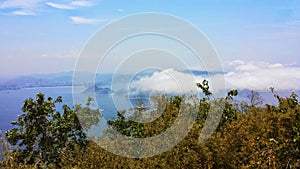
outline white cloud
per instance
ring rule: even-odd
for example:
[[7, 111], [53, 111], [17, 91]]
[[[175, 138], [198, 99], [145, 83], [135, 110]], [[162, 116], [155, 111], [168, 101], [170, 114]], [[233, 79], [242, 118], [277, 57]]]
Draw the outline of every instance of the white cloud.
[[125, 12], [125, 10], [120, 8], [116, 11], [121, 12]]
[[44, 0], [6, 0], [1, 3], [0, 1], [0, 9], [17, 9], [11, 13], [13, 14], [16, 15], [34, 15], [36, 14], [36, 10], [41, 6], [41, 2]]
[[46, 4], [48, 6], [59, 9], [68, 10], [76, 9], [80, 7], [89, 7], [94, 5], [89, 1], [85, 0], [70, 1], [67, 3], [63, 3], [45, 2], [47, 0], [3, 0], [5, 1], [0, 1], [0, 9], [17, 9], [11, 13], [17, 15], [35, 15], [38, 10]]
[[66, 4], [60, 4], [56, 3], [46, 2], [47, 5], [53, 7], [53, 8], [62, 9], [66, 9], [71, 10], [69, 9], [74, 9], [74, 6]]
[[160, 72], [157, 72], [153, 74], [153, 75], [149, 77], [145, 77], [139, 80], [134, 82], [132, 85], [132, 87], [141, 91], [147, 91], [147, 92], [151, 91], [156, 92], [173, 93], [180, 94], [187, 93], [193, 91], [193, 92], [197, 91], [197, 88], [195, 84], [195, 80], [193, 76], [193, 75], [180, 72], [177, 71], [173, 69], [167, 69]]
[[76, 6], [84, 7], [88, 7], [93, 5], [91, 2], [87, 1], [73, 1], [72, 0], [71, 5]]
[[43, 0], [5, 0], [4, 2], [0, 3], [0, 8], [11, 8], [28, 9], [34, 9], [38, 7], [42, 1]]
[[48, 57], [49, 55], [44, 53], [40, 55], [42, 56], [40, 57]]
[[88, 7], [92, 6], [92, 3], [88, 1], [72, 1], [69, 3], [64, 4], [58, 3], [46, 2], [47, 5], [52, 7], [54, 8], [67, 10], [76, 9], [78, 7]]
[[73, 1], [69, 1], [69, 3], [61, 3], [45, 2], [45, 0], [5, 0], [2, 2], [0, 2], [0, 9], [18, 9], [11, 13], [17, 15], [35, 15], [39, 8], [46, 4], [47, 5], [54, 8], [66, 10], [70, 10], [75, 9], [79, 7], [89, 7], [93, 5], [90, 1], [83, 0]]
[[18, 15], [36, 15], [36, 13], [32, 11], [28, 10], [16, 10], [18, 11], [14, 11], [13, 14]]
[[104, 20], [89, 18], [81, 17], [74, 16], [70, 17], [71, 21], [76, 24], [97, 24], [95, 23], [103, 22]]
[[300, 89], [300, 67], [290, 66], [285, 66], [278, 63], [274, 64], [263, 62], [250, 62], [246, 63], [245, 61], [233, 61], [231, 65], [235, 68], [226, 74], [225, 75], [225, 79], [227, 84], [229, 88], [247, 89], [258, 90], [267, 90], [271, 87], [274, 87], [279, 90], [296, 90]]
[[[133, 82], [132, 86], [137, 89], [141, 91], [151, 91], [169, 93], [187, 93], [191, 91], [195, 92], [200, 90], [195, 87], [195, 82], [201, 82], [206, 78], [210, 83], [211, 91], [216, 94], [224, 89], [222, 81], [223, 77], [226, 84], [226, 89], [237, 89], [241, 90], [245, 89], [261, 91], [268, 91], [270, 87], [274, 87], [278, 90], [300, 90], [300, 67], [283, 65], [278, 63], [274, 64], [263, 62], [247, 62], [240, 60], [238, 60], [231, 62], [232, 70], [224, 74], [215, 74], [209, 77], [200, 76], [194, 77], [190, 74], [181, 72], [171, 69], [167, 69], [163, 71], [155, 73], [149, 77], [145, 77], [137, 81]], [[218, 84], [211, 84], [216, 83]]]

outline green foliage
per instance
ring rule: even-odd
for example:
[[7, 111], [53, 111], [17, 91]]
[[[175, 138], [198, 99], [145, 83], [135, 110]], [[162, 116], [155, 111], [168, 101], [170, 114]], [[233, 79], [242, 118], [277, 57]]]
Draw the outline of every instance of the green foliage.
[[[82, 128], [76, 115], [75, 111], [66, 105], [62, 105], [63, 113], [56, 111], [56, 105], [62, 102], [62, 96], [53, 101], [52, 97], [45, 98], [44, 94], [38, 93], [35, 100], [31, 98], [25, 100], [22, 108], [23, 114], [18, 115], [18, 120], [11, 123], [16, 127], [7, 131], [6, 136], [10, 144], [14, 146], [13, 153], [17, 162], [25, 163], [28, 164], [45, 163], [57, 165], [61, 162], [59, 155], [67, 144], [71, 145], [70, 147], [75, 144], [80, 146], [80, 148], [85, 148], [88, 142], [87, 137]], [[89, 99], [86, 107], [82, 108], [79, 104], [75, 106], [75, 110], [81, 114], [89, 110], [91, 100]], [[92, 121], [93, 125], [99, 122], [97, 121]], [[94, 113], [101, 113], [98, 111], [94, 111]], [[68, 151], [72, 151], [71, 147]]]
[[[167, 97], [164, 95], [151, 98], [156, 108], [148, 112], [141, 109], [134, 109], [132, 116], [124, 116], [128, 112], [122, 111], [118, 111], [118, 117], [108, 122], [109, 126], [115, 130], [130, 137], [141, 138], [151, 137], [163, 132], [171, 126], [179, 116], [181, 108], [191, 109], [196, 108], [197, 112], [196, 122], [191, 126], [188, 134], [180, 143], [168, 151], [159, 155], [153, 157], [137, 159], [118, 156], [106, 151], [93, 142], [87, 142], [86, 149], [82, 149], [80, 142], [76, 143], [69, 141], [60, 149], [60, 153], [57, 154], [60, 159], [60, 165], [64, 168], [146, 168], [254, 168], [300, 168], [300, 107], [297, 94], [292, 93], [290, 97], [283, 98], [278, 95], [273, 88], [271, 90], [278, 101], [278, 106], [272, 105], [267, 105], [264, 107], [259, 107], [260, 97], [253, 92], [249, 102], [246, 113], [238, 108], [242, 105], [235, 105], [234, 97], [238, 94], [238, 90], [231, 90], [225, 98], [212, 98], [212, 94], [209, 90], [209, 86], [207, 80], [202, 83], [197, 85], [203, 92], [206, 97], [202, 98], [181, 96]], [[224, 106], [222, 110], [222, 116], [218, 116], [219, 124], [215, 133], [204, 143], [199, 143], [199, 137], [209, 112], [211, 108], [220, 109], [212, 104], [217, 105], [219, 103]], [[0, 162], [0, 167], [13, 168], [36, 168], [36, 166], [23, 163], [14, 163], [19, 157], [17, 153], [13, 153], [5, 164]], [[149, 113], [157, 118], [150, 122], [146, 123], [141, 123], [134, 120], [140, 117], [144, 117], [145, 113]], [[84, 109], [80, 108], [78, 112], [85, 112], [85, 114], [95, 115], [97, 111], [91, 111], [91, 109]], [[40, 157], [41, 163], [48, 161]], [[93, 124], [91, 123], [86, 123], [86, 128]], [[46, 119], [50, 122], [54, 117]], [[21, 124], [18, 120], [14, 124]], [[56, 111], [51, 108], [49, 112]], [[107, 134], [111, 134], [108, 129]], [[89, 107], [90, 103], [85, 106]], [[22, 143], [19, 139], [17, 142]]]
[[83, 128], [84, 129], [90, 129], [91, 126], [94, 125], [98, 124], [99, 121], [102, 117], [102, 115], [99, 109], [99, 108], [94, 109], [90, 108], [93, 106], [93, 98], [89, 97], [87, 101], [87, 102], [83, 108], [81, 104], [75, 104], [74, 108], [74, 112], [75, 112], [77, 117], [79, 120], [80, 124]]
[[266, 108], [254, 107], [246, 114], [238, 114], [238, 120], [234, 121], [224, 129], [222, 133], [216, 133], [207, 143], [208, 147], [214, 154], [212, 162], [216, 168], [293, 168], [297, 168], [300, 166], [299, 141], [299, 136], [297, 132], [299, 129], [298, 122], [299, 102], [296, 101], [297, 97], [293, 94], [287, 98], [283, 98], [275, 94], [275, 97], [278, 98], [279, 106], [273, 106], [267, 105]]
[[[227, 124], [229, 124], [235, 120], [237, 120], [238, 109], [232, 104], [233, 98], [233, 96], [237, 96], [239, 91], [235, 90], [230, 90], [232, 91], [229, 91], [225, 99], [214, 99], [214, 108], [218, 105], [225, 105], [220, 107], [223, 109], [222, 115], [217, 123], [219, 123], [218, 128], [217, 126], [217, 131], [221, 131]], [[204, 121], [207, 117], [208, 113], [212, 107], [211, 106], [210, 97], [212, 96], [212, 92], [209, 91], [209, 84], [207, 80], [203, 80], [202, 84], [198, 83], [196, 84], [202, 91], [206, 97], [207, 98], [202, 98], [200, 101], [199, 109], [199, 113], [198, 117]]]
[[[144, 124], [142, 123], [136, 122], [132, 120], [128, 119], [126, 119], [124, 115], [125, 113], [125, 111], [119, 111], [117, 114], [117, 119], [113, 120], [109, 120], [108, 123], [112, 129], [121, 133], [129, 137], [141, 138], [147, 136], [145, 131], [144, 128]], [[139, 112], [135, 112], [136, 115]]]
[[221, 119], [219, 123], [219, 125], [217, 129], [217, 131], [221, 131], [228, 125], [234, 121], [237, 120], [239, 111], [227, 100], [226, 99]]
[[209, 90], [209, 85], [207, 80], [203, 80], [202, 84], [200, 83], [196, 83], [196, 86], [200, 88], [204, 94], [204, 95], [208, 97], [212, 95], [212, 94]]
[[142, 123], [134, 121], [134, 119], [139, 119], [143, 118], [143, 117], [146, 112], [142, 110], [135, 110], [132, 115], [125, 119], [125, 111], [119, 111], [117, 114], [117, 119], [109, 120], [108, 123], [109, 126], [116, 131], [120, 132], [122, 134], [130, 137], [139, 138], [144, 138], [153, 136], [158, 134], [162, 132], [171, 126], [178, 116], [179, 110], [184, 98], [180, 96], [176, 96], [168, 98], [164, 95], [160, 96], [152, 96], [153, 101], [157, 108], [148, 112], [152, 118], [153, 117], [159, 114], [160, 116], [152, 122], [148, 123]]

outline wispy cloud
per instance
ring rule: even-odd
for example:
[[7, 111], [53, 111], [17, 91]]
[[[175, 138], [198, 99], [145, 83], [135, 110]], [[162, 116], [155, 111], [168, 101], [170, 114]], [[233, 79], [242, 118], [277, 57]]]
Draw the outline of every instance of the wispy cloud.
[[14, 11], [13, 14], [18, 15], [35, 15], [37, 14], [33, 11], [29, 10], [16, 10], [18, 11]]
[[72, 0], [71, 5], [76, 6], [84, 7], [88, 7], [93, 5], [91, 2], [87, 1], [73, 1]]
[[125, 10], [120, 8], [116, 11], [121, 12], [125, 12]]
[[11, 8], [28, 9], [34, 9], [38, 7], [42, 1], [43, 0], [6, 0], [1, 3], [0, 1], [0, 8]]
[[18, 15], [34, 15], [36, 14], [36, 10], [41, 6], [43, 0], [5, 0], [2, 2], [0, 2], [0, 9], [17, 9], [11, 13], [13, 14]]
[[46, 2], [46, 6], [47, 5], [54, 8], [68, 10], [75, 9], [79, 7], [89, 7], [93, 5], [90, 1], [71, 1], [70, 3], [62, 4], [63, 3], [58, 3]]
[[67, 4], [61, 4], [49, 2], [46, 2], [47, 5], [53, 7], [53, 8], [62, 9], [75, 9], [75, 7], [71, 5]]
[[13, 9], [12, 14], [17, 15], [35, 15], [40, 9], [41, 8], [46, 5], [51, 7], [54, 8], [65, 10], [69, 10], [76, 9], [82, 7], [89, 7], [94, 5], [89, 1], [85, 0], [80, 0], [70, 1], [67, 3], [57, 3], [44, 0], [6, 0], [2, 1], [0, 0], [0, 9]]
[[105, 20], [90, 18], [80, 17], [76, 16], [72, 16], [71, 18], [70, 16], [71, 21], [76, 24], [95, 24], [100, 22], [104, 22]]

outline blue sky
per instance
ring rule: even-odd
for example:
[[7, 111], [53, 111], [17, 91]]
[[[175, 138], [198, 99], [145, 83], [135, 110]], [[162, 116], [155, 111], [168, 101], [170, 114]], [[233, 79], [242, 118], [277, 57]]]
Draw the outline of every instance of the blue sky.
[[5, 76], [38, 73], [46, 73], [68, 71], [73, 69], [80, 50], [89, 38], [104, 25], [120, 17], [136, 13], [147, 12], [160, 12], [175, 15], [188, 21], [200, 29], [212, 42], [219, 54], [221, 61], [225, 66], [236, 60], [242, 60], [245, 65], [249, 63], [264, 62], [271, 64], [279, 63], [287, 67], [292, 66], [297, 68], [300, 64], [300, 1], [260, 0], [230, 1], [226, 0], [222, 1], [206, 0], [208, 1], [194, 0], [187, 1], [177, 0], [134, 0], [130, 1], [118, 0], [103, 0], [99, 1], [83, 0], [61, 0], [57, 1], [47, 0], [0, 0], [0, 75]]

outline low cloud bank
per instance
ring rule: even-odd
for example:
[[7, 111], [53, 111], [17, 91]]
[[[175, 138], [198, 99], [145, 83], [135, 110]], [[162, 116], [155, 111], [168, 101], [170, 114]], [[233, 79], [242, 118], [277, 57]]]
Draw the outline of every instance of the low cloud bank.
[[233, 70], [225, 74], [225, 78], [228, 88], [246, 89], [262, 91], [269, 90], [269, 87], [274, 87], [278, 90], [300, 90], [300, 67], [290, 66], [286, 66], [278, 63], [274, 64], [263, 62], [246, 62], [241, 60], [237, 60], [237, 61], [230, 62]]
[[[228, 67], [224, 74], [219, 73], [217, 74], [211, 74], [210, 76], [202, 75], [194, 75], [190, 73], [185, 73], [172, 69], [168, 69], [155, 73], [150, 76], [144, 77], [132, 83], [131, 87], [138, 89], [139, 91], [146, 92], [152, 91], [153, 92], [171, 93], [178, 94], [187, 93], [192, 91], [195, 92], [199, 91], [196, 86], [195, 83], [204, 81], [202, 79], [206, 79], [210, 82], [213, 92], [218, 92], [224, 88], [224, 84], [222, 80], [225, 80], [226, 89], [237, 89], [242, 90], [244, 89], [260, 91], [265, 91], [269, 90], [269, 87], [275, 87], [276, 90], [300, 90], [300, 67], [294, 66], [289, 66], [276, 63], [275, 64], [263, 62], [246, 62], [242, 60], [231, 61]], [[216, 83], [218, 84], [212, 84], [212, 82]]]
[[[192, 74], [184, 73], [177, 71], [173, 69], [168, 69], [158, 72], [156, 72], [152, 75], [148, 77], [141, 78], [140, 80], [133, 82], [132, 87], [141, 90], [139, 91], [148, 92], [150, 91], [154, 92], [171, 93], [178, 94], [183, 93], [187, 93], [193, 91], [197, 91], [197, 88], [195, 84], [195, 80], [193, 75]], [[198, 77], [196, 78], [200, 78], [202, 77]]]

